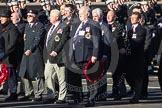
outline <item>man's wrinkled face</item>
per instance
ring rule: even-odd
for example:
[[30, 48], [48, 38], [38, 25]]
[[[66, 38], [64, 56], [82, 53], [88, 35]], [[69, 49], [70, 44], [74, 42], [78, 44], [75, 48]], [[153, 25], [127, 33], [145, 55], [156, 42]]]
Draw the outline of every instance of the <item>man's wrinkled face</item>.
[[81, 9], [80, 11], [79, 9], [79, 19], [82, 21], [84, 21], [88, 19], [88, 14], [85, 9]]
[[19, 14], [17, 13], [12, 13], [11, 16], [11, 20], [13, 24], [18, 24], [16, 23], [20, 22]]
[[50, 23], [54, 24], [55, 23], [59, 20], [59, 16], [56, 15], [52, 13], [50, 13], [50, 18], [49, 16], [50, 20]]
[[100, 22], [101, 16], [100, 18], [100, 14], [99, 16], [96, 12], [92, 14], [93, 20], [97, 22]]

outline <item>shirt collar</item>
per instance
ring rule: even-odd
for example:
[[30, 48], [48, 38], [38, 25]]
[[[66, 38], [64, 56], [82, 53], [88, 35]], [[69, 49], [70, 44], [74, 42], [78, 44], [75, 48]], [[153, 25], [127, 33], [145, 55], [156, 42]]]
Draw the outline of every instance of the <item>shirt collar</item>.
[[137, 24], [132, 25], [134, 29], [138, 26], [138, 22]]
[[55, 28], [59, 25], [60, 21], [59, 21], [54, 24], [52, 25], [55, 25]]

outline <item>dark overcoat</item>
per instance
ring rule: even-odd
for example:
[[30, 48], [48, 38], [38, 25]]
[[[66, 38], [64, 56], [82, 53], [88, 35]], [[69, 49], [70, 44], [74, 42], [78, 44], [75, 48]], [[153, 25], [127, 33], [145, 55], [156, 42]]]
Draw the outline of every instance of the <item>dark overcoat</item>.
[[7, 23], [9, 24], [1, 25], [2, 26], [1, 33], [2, 39], [4, 42], [4, 49], [5, 53], [3, 59], [3, 63], [7, 64], [8, 67], [16, 67], [17, 65], [17, 50], [16, 52], [17, 48], [17, 45], [19, 33], [16, 27], [14, 27], [16, 26], [12, 24], [12, 22]]
[[45, 34], [45, 30], [43, 24], [39, 22], [34, 22], [33, 26], [31, 28], [28, 23], [27, 25], [26, 23], [24, 37], [25, 38], [24, 45], [24, 54], [25, 52], [25, 51], [30, 50], [32, 52], [29, 56], [23, 55], [20, 67], [19, 76], [22, 77], [32, 78], [39, 77], [44, 77], [44, 71], [43, 54], [43, 44], [44, 44], [43, 42]]

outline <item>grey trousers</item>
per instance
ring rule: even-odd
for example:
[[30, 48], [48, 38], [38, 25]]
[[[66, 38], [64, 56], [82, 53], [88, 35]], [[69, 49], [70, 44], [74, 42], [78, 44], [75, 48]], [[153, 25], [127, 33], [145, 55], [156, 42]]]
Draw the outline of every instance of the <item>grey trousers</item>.
[[44, 78], [37, 78], [36, 81], [36, 87], [34, 86], [33, 85], [32, 79], [30, 79], [22, 78], [22, 81], [24, 85], [25, 95], [25, 96], [29, 96], [30, 95], [35, 97], [36, 98], [40, 98], [41, 97], [43, 92], [44, 92], [45, 89]]
[[58, 100], [64, 100], [67, 93], [66, 81], [65, 76], [66, 78], [65, 73], [65, 66], [61, 66], [60, 68], [57, 64], [51, 64], [49, 61], [49, 59], [45, 65], [45, 73], [44, 71], [45, 77], [45, 82], [47, 86], [47, 98], [54, 98], [55, 96], [55, 86], [56, 76], [58, 79], [59, 89], [59, 93]]

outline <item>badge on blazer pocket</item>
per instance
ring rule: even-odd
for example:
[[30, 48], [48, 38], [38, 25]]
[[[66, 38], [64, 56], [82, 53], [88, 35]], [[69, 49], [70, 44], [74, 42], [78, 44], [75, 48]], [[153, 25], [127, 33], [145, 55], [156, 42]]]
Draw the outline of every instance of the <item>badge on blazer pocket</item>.
[[57, 34], [54, 39], [56, 42], [60, 41], [60, 38]]
[[90, 39], [91, 38], [91, 34], [89, 32], [87, 33], [86, 33], [85, 37], [86, 39]]

